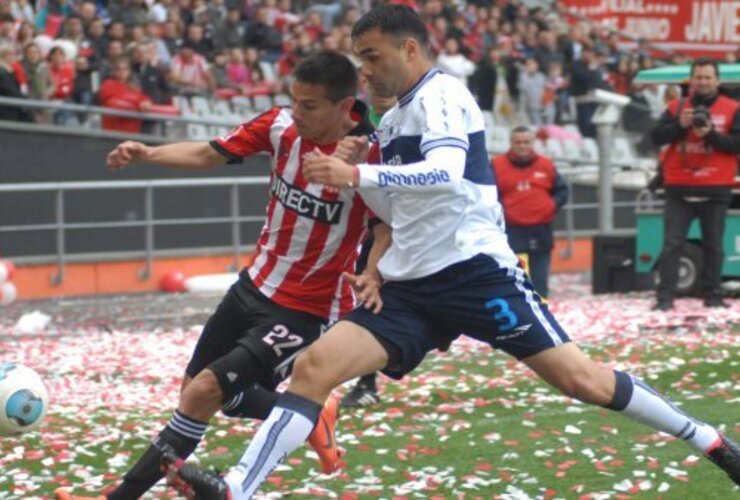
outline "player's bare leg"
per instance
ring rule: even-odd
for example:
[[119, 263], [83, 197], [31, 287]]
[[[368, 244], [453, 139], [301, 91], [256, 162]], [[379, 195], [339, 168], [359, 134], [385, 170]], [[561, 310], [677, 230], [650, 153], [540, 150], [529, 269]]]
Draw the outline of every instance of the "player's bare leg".
[[681, 439], [711, 460], [728, 474], [735, 483], [740, 485], [740, 448], [728, 438], [720, 435], [715, 428], [685, 413], [641, 380], [624, 372], [607, 370], [591, 360], [574, 343], [567, 343], [546, 350], [523, 360], [532, 369], [544, 380], [565, 394], [581, 401], [613, 410], [631, 419]]

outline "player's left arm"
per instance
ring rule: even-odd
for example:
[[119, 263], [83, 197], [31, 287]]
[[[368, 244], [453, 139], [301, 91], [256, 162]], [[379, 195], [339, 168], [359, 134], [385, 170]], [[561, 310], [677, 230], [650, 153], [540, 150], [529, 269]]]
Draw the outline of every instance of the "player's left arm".
[[359, 302], [363, 304], [366, 309], [372, 310], [375, 314], [379, 313], [382, 308], [382, 300], [380, 294], [380, 289], [382, 285], [382, 277], [378, 270], [378, 263], [387, 250], [390, 246], [392, 241], [392, 232], [391, 227], [376, 219], [372, 227], [373, 235], [373, 243], [369, 252], [366, 266], [364, 271], [360, 275], [356, 275], [345, 273], [344, 276], [350, 283], [354, 290]]
[[560, 210], [567, 202], [569, 195], [569, 189], [567, 184], [561, 174], [555, 170], [555, 177], [553, 186], [551, 191], [551, 195], [555, 204], [556, 210]]

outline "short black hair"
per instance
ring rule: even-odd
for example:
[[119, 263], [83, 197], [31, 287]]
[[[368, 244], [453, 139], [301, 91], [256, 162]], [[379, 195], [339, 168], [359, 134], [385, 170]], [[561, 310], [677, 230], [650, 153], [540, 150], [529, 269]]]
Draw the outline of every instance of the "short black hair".
[[398, 37], [407, 36], [414, 37], [426, 51], [429, 43], [429, 36], [425, 24], [417, 13], [410, 7], [399, 4], [384, 4], [374, 8], [360, 18], [352, 29], [352, 38], [355, 39], [367, 32], [378, 28], [382, 34], [389, 34]]
[[355, 66], [348, 57], [338, 52], [329, 50], [322, 50], [305, 58], [295, 67], [293, 74], [294, 80], [304, 83], [323, 86], [326, 91], [326, 96], [335, 103], [347, 97], [355, 97], [358, 87], [358, 74]]
[[716, 77], [719, 78], [720, 75], [718, 62], [714, 59], [706, 57], [700, 57], [693, 61], [691, 68], [691, 76], [693, 76], [695, 71], [695, 67], [707, 66], [711, 66], [714, 68]]

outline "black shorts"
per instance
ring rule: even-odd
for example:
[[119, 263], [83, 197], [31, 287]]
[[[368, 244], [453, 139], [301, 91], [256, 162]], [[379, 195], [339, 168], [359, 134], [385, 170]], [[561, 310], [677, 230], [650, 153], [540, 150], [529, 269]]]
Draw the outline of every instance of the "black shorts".
[[243, 270], [238, 280], [229, 290], [205, 325], [186, 370], [187, 376], [194, 377], [206, 367], [215, 373], [221, 384], [225, 399], [236, 392], [256, 382], [268, 389], [273, 389], [290, 374], [293, 362], [299, 353], [320, 337], [326, 327], [326, 319], [304, 312], [280, 306], [263, 295], [252, 282], [247, 272]]
[[522, 269], [501, 267], [491, 256], [479, 255], [473, 258], [450, 266], [430, 276], [407, 281], [385, 283], [380, 290], [384, 308], [376, 315], [362, 307], [357, 308], [343, 318], [369, 330], [389, 352], [389, 365], [382, 371], [393, 378], [400, 378], [415, 368], [430, 350], [441, 348], [462, 334], [482, 341], [519, 359], [525, 358], [570, 340], [537, 294]]

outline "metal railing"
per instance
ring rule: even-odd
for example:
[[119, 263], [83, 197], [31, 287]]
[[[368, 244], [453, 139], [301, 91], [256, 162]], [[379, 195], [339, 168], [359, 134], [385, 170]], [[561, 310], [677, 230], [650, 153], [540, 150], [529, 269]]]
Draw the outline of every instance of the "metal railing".
[[[150, 276], [154, 258], [157, 251], [155, 247], [155, 232], [158, 227], [167, 226], [189, 225], [195, 223], [230, 223], [233, 258], [232, 268], [236, 271], [241, 253], [249, 247], [241, 244], [241, 222], [260, 222], [264, 220], [264, 215], [240, 215], [239, 187], [247, 185], [268, 185], [269, 176], [255, 177], [155, 180], [107, 181], [41, 183], [21, 183], [0, 185], [0, 194], [7, 193], [49, 192], [54, 194], [55, 199], [52, 223], [0, 226], [0, 233], [40, 231], [54, 231], [56, 235], [56, 252], [54, 259], [57, 265], [57, 271], [51, 278], [52, 284], [59, 285], [64, 281], [66, 263], [70, 259], [66, 247], [66, 236], [68, 231], [84, 229], [106, 229], [140, 227], [145, 229], [145, 245], [140, 254], [145, 260], [144, 266], [139, 272], [139, 278], [143, 280]], [[114, 190], [120, 189], [144, 189], [144, 220], [126, 221], [114, 220], [90, 222], [71, 222], [67, 220], [65, 212], [65, 200], [68, 193], [75, 191]], [[200, 188], [218, 186], [228, 187], [230, 192], [230, 212], [228, 216], [173, 219], [155, 219], [154, 214], [155, 193], [160, 189], [177, 188]], [[42, 261], [50, 259], [42, 257], [33, 260]]]
[[[54, 193], [54, 204], [50, 223], [0, 226], [0, 234], [40, 231], [53, 231], [55, 235], [55, 254], [22, 258], [17, 260], [24, 263], [41, 263], [56, 262], [57, 269], [51, 280], [54, 285], [62, 284], [65, 277], [65, 267], [69, 261], [90, 261], [110, 259], [116, 252], [102, 252], [94, 254], [74, 254], [67, 251], [66, 239], [69, 231], [93, 229], [144, 228], [144, 249], [125, 254], [129, 258], [143, 258], [145, 262], [143, 268], [139, 270], [139, 278], [143, 280], [150, 276], [155, 256], [192, 255], [204, 251], [206, 246], [191, 249], [167, 250], [156, 248], [156, 229], [167, 226], [228, 223], [231, 227], [231, 252], [233, 256], [232, 268], [236, 270], [242, 252], [254, 247], [242, 244], [240, 224], [244, 222], [262, 222], [265, 214], [245, 215], [240, 213], [239, 187], [244, 186], [268, 186], [269, 176], [255, 177], [229, 177], [190, 179], [34, 183], [0, 184], [0, 193]], [[67, 217], [65, 202], [71, 192], [82, 191], [121, 190], [119, 189], [141, 189], [144, 193], [144, 207], [142, 220], [111, 220], [88, 222], [71, 222]], [[229, 192], [229, 215], [213, 217], [156, 218], [154, 211], [155, 197], [160, 190], [175, 188], [202, 188], [211, 186], [227, 188]], [[585, 210], [596, 210], [600, 205], [596, 202], [574, 202], [570, 200], [562, 209], [566, 230], [556, 232], [556, 236], [566, 238], [567, 244], [560, 254], [564, 259], [572, 255], [575, 237], [593, 236], [599, 232], [595, 229], [575, 230], [575, 212]], [[598, 172], [597, 167], [577, 167], [560, 169], [571, 191], [579, 176]], [[614, 202], [614, 208], [635, 208], [637, 200]], [[616, 231], [622, 234], [634, 234], [634, 227]]]

